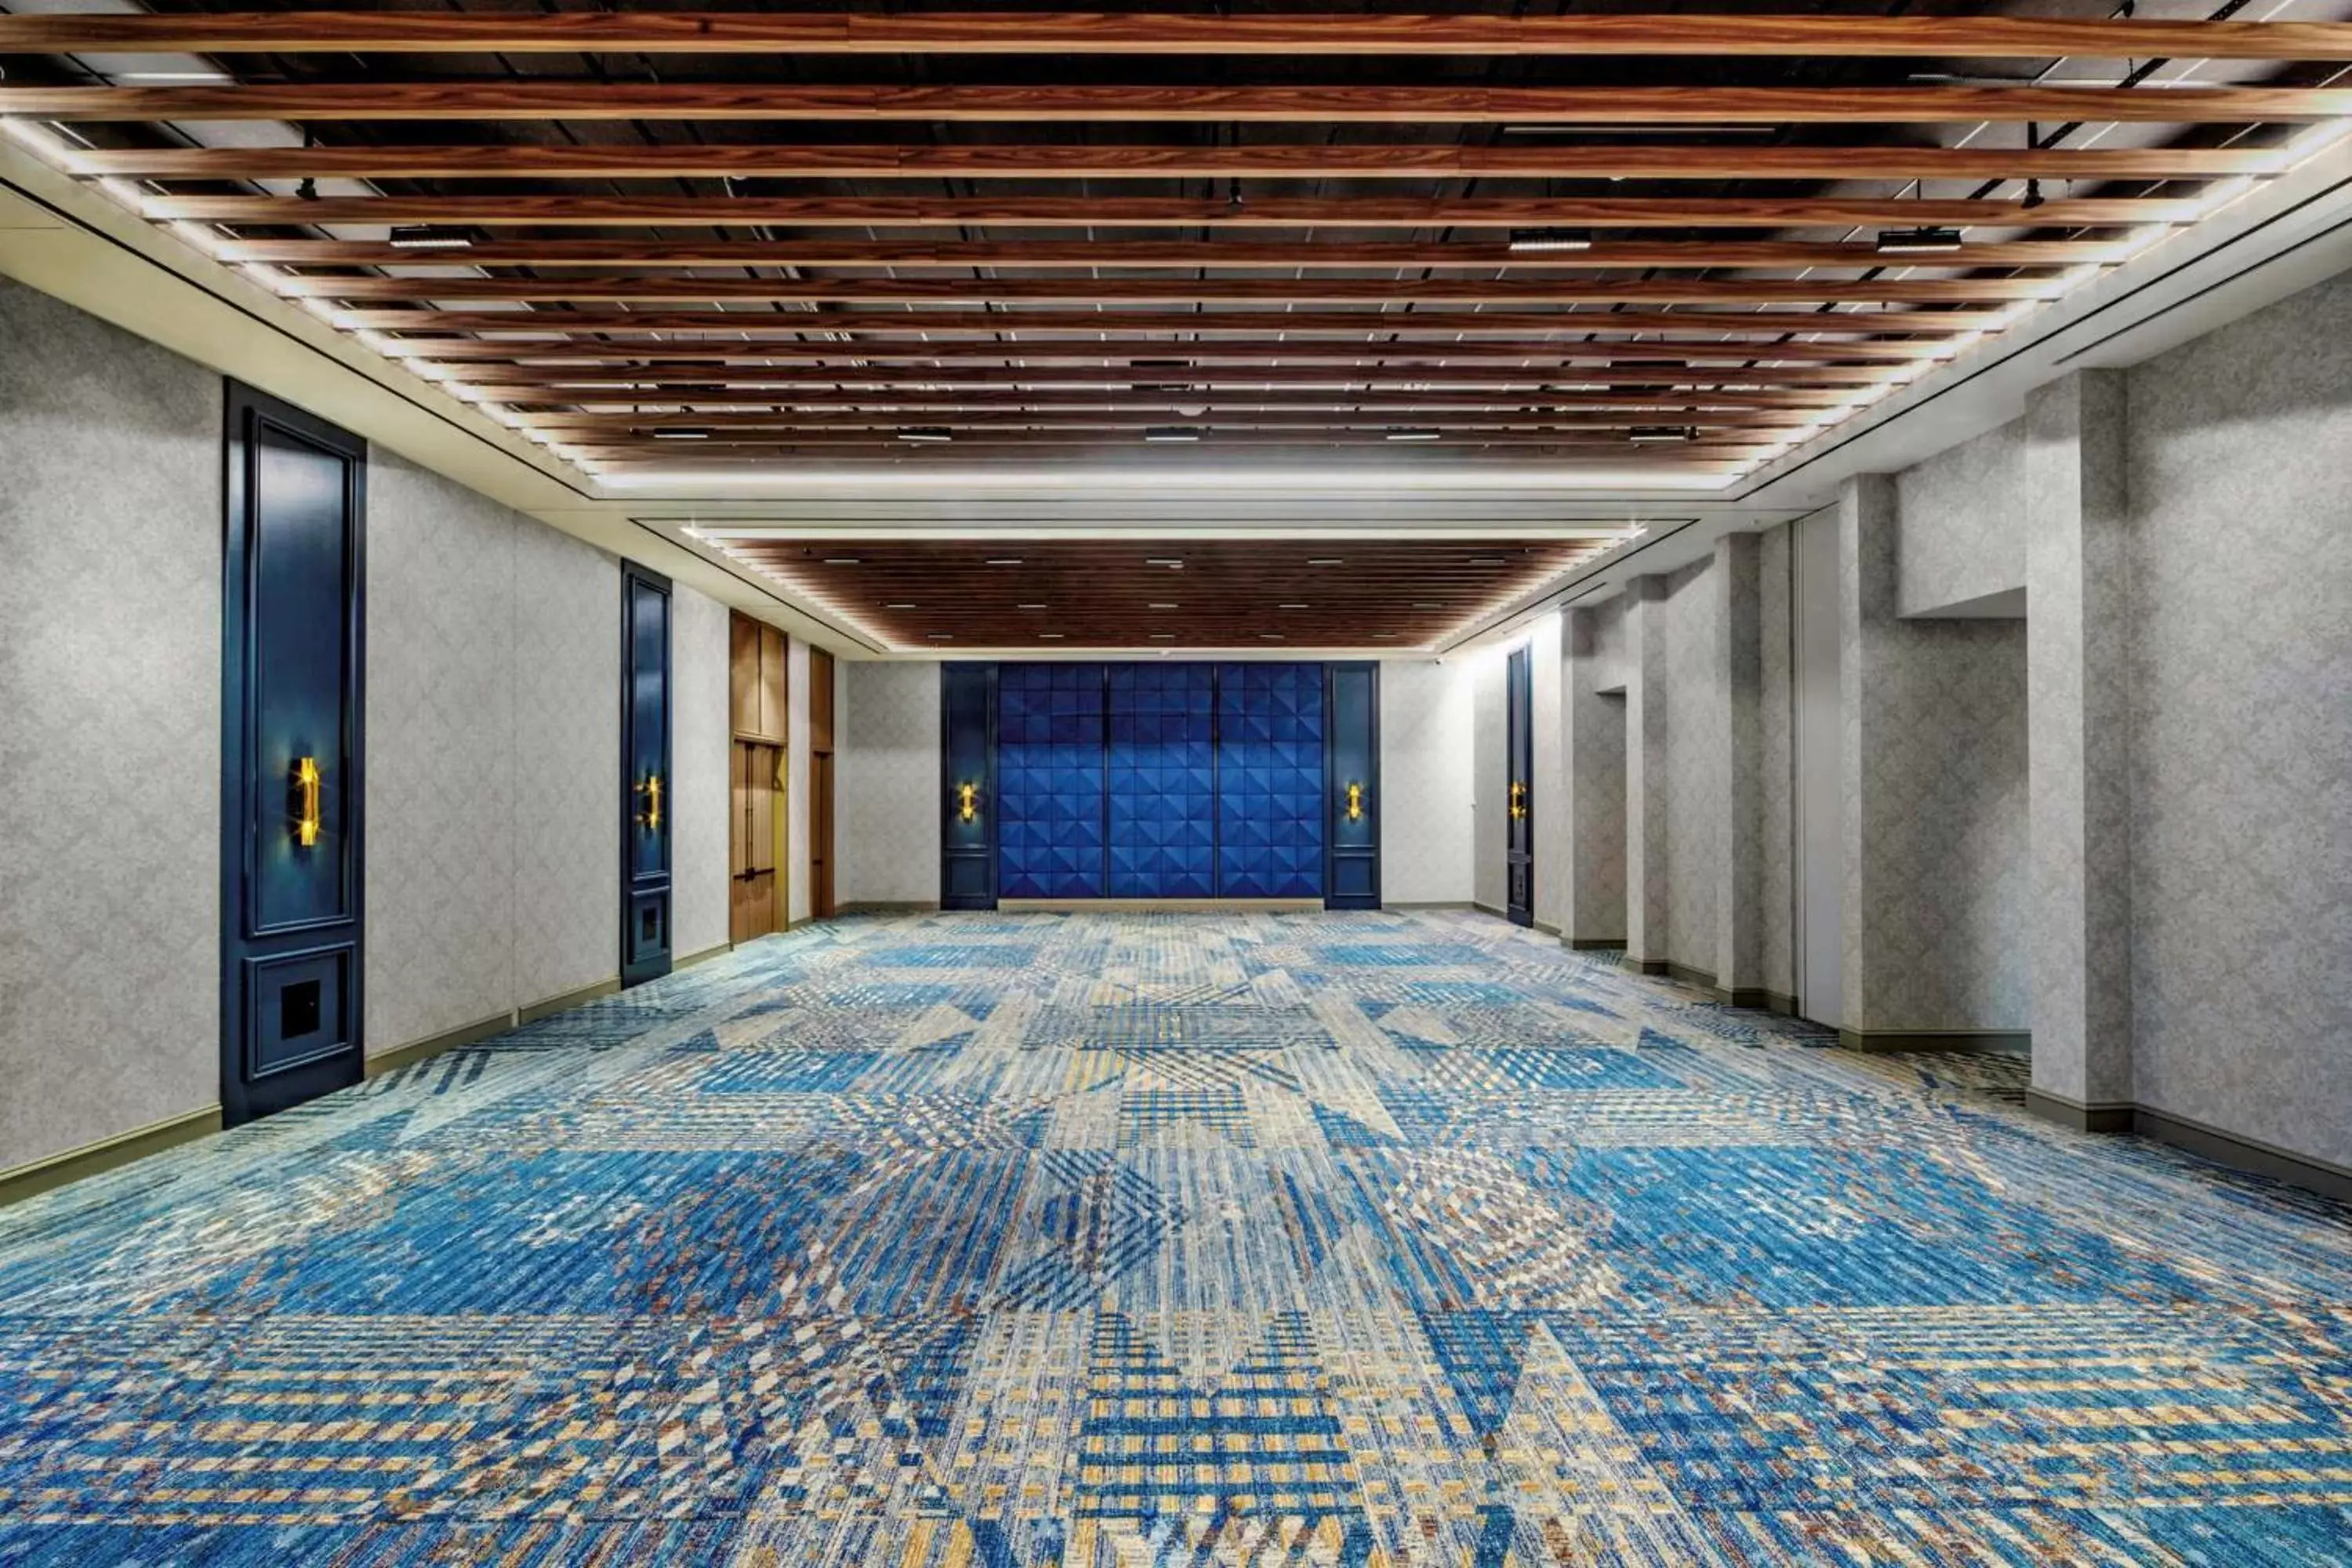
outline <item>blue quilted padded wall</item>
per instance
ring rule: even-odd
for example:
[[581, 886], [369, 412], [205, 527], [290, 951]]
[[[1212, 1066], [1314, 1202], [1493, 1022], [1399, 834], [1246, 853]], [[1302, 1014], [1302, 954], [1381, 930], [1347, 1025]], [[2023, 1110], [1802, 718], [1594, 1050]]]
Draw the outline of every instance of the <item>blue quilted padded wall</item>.
[[1211, 667], [1205, 664], [1111, 664], [1108, 688], [1109, 896], [1116, 898], [1202, 898], [1214, 896], [1214, 789], [1213, 781]]
[[1089, 898], [1104, 896], [1105, 844], [1104, 837], [1103, 666], [1096, 664], [1007, 664], [1000, 667], [998, 756], [999, 896], [1005, 898]]
[[1323, 669], [1318, 664], [1233, 664], [1218, 667], [1218, 897], [1318, 897], [1323, 891]]

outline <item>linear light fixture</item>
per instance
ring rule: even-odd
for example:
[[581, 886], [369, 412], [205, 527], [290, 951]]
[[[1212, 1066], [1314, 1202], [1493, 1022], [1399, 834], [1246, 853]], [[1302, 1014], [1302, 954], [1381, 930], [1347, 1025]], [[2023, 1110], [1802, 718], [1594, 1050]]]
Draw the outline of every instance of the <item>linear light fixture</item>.
[[1307, 564], [1313, 567], [1334, 567], [1343, 565], [1344, 562], [1342, 558], [1321, 557], [1308, 559]]
[[1017, 566], [1024, 563], [1024, 558], [1016, 557], [993, 557], [985, 559], [985, 564], [992, 566]]
[[1589, 250], [1592, 245], [1590, 230], [1559, 227], [1545, 227], [1512, 230], [1508, 241], [1509, 251], [1523, 253], [1568, 252]]
[[941, 427], [904, 427], [894, 432], [898, 441], [913, 444], [943, 444], [950, 442], [954, 439], [951, 430]]
[[1384, 439], [1392, 442], [1433, 442], [1441, 439], [1441, 431], [1429, 428], [1391, 429], [1384, 434]]
[[407, 250], [446, 250], [469, 248], [476, 244], [476, 234], [470, 229], [450, 226], [434, 225], [393, 226], [389, 233], [389, 243], [394, 248]]
[[840, 566], [853, 566], [862, 563], [862, 558], [855, 557], [824, 557], [824, 564]]
[[1177, 426], [1157, 426], [1145, 429], [1142, 439], [1148, 443], [1184, 443], [1198, 442], [1202, 437], [1198, 430]]
[[678, 441], [700, 441], [710, 439], [710, 432], [707, 429], [681, 426], [656, 427], [652, 432], [653, 438], [657, 440]]
[[1877, 253], [1886, 255], [1918, 255], [1956, 253], [1963, 248], [1963, 233], [1957, 227], [1930, 226], [1904, 229], [1881, 230], [1877, 234], [1874, 248]]

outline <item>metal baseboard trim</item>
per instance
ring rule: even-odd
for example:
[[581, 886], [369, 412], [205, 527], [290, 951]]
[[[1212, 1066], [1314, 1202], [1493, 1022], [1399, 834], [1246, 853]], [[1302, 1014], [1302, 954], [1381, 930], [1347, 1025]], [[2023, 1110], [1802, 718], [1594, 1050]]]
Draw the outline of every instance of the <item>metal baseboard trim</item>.
[[620, 977], [614, 975], [583, 987], [555, 994], [519, 1008], [515, 1016], [516, 1026], [520, 1026], [618, 993], [621, 988]]
[[1627, 945], [1622, 936], [1612, 938], [1564, 938], [1565, 943], [1571, 951], [1585, 952], [1602, 952], [1612, 951], [1622, 952]]
[[2352, 1202], [2352, 1170], [2206, 1125], [2140, 1104], [2133, 1106], [2132, 1131], [2137, 1134], [2215, 1162], [2305, 1189], [2341, 1202]]
[[1432, 900], [1384, 901], [1381, 907], [1383, 910], [1406, 911], [1474, 911], [1482, 907], [1469, 900]]
[[101, 1141], [59, 1152], [0, 1172], [0, 1208], [136, 1161], [174, 1146], [219, 1132], [223, 1124], [221, 1108], [215, 1104], [149, 1124]]
[[445, 1053], [499, 1035], [514, 1026], [516, 1015], [509, 1011], [498, 1014], [367, 1057], [363, 1068], [364, 1078], [371, 1079]]
[[2023, 1056], [2030, 1054], [2031, 1036], [2029, 1031], [1978, 1030], [1855, 1030], [1839, 1029], [1839, 1045], [1845, 1049], [1875, 1053], [1918, 1051], [1939, 1051]]
[[676, 973], [724, 955], [733, 951], [734, 944], [730, 941], [673, 959], [671, 972]]
[[1308, 899], [1092, 899], [1082, 900], [1000, 899], [998, 908], [1005, 912], [1081, 913], [1248, 913], [1321, 911], [1325, 906], [1321, 898]]
[[940, 912], [942, 905], [937, 900], [861, 900], [843, 905], [839, 912], [845, 914], [920, 914]]
[[2133, 1131], [2135, 1106], [2130, 1102], [2087, 1103], [2038, 1089], [2028, 1089], [2024, 1106], [2032, 1115], [2077, 1131], [2095, 1133], [2118, 1133]]

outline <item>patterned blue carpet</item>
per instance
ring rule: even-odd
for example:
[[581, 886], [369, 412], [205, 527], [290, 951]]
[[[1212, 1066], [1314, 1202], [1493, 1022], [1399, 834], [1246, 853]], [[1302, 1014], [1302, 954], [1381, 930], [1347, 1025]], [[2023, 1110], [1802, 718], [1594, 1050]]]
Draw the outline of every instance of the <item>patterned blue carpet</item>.
[[1105, 1568], [1190, 1565], [2339, 1563], [2352, 1558], [2352, 1215], [2144, 1143], [2068, 1135], [2023, 1116], [2018, 1065], [1965, 1058], [1866, 1058], [1476, 915], [940, 916], [850, 921], [782, 938], [224, 1137], [0, 1213], [0, 1562], [174, 1564], [677, 1563]]

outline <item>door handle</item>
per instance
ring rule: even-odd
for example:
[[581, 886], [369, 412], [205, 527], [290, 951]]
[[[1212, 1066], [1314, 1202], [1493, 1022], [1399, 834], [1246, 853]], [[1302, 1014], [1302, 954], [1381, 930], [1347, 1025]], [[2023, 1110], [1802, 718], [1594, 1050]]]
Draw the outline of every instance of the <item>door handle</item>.
[[1360, 782], [1350, 782], [1346, 784], [1345, 817], [1349, 822], [1361, 821], [1365, 808], [1364, 788]]
[[297, 795], [297, 812], [295, 825], [295, 839], [299, 847], [309, 848], [317, 846], [322, 828], [322, 774], [314, 756], [304, 755], [298, 760], [293, 768], [293, 781]]
[[1510, 784], [1508, 814], [1512, 820], [1522, 820], [1528, 816], [1527, 795], [1528, 786], [1523, 781], [1513, 781]]
[[637, 793], [646, 799], [646, 809], [639, 817], [640, 823], [650, 831], [658, 831], [661, 825], [662, 779], [658, 773], [651, 773], [645, 784], [639, 786]]

